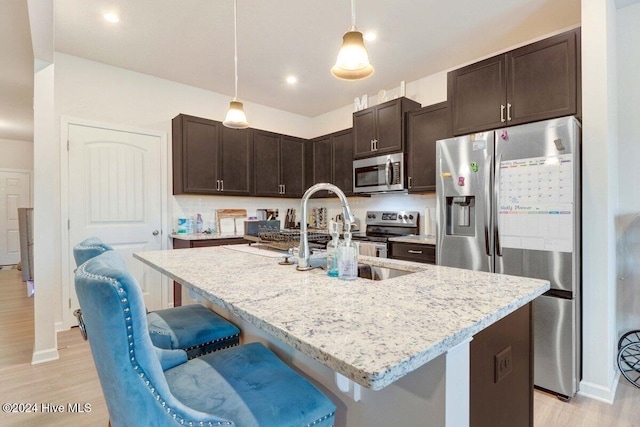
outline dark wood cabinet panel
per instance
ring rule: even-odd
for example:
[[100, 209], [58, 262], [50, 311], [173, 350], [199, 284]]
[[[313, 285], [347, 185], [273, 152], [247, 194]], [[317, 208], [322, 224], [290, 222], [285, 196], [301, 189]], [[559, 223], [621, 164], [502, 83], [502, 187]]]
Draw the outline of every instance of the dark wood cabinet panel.
[[575, 29], [540, 41], [509, 52], [453, 71], [448, 74], [448, 97], [451, 111], [452, 131], [455, 136], [569, 115], [580, 114], [581, 91], [580, 64], [580, 29]]
[[409, 192], [436, 192], [436, 141], [451, 137], [449, 107], [447, 102], [443, 102], [412, 111], [407, 114], [407, 166], [408, 188]]
[[[334, 184], [339, 188], [348, 196], [353, 195], [352, 173], [353, 163], [353, 129], [350, 128], [319, 137], [315, 138], [308, 143], [309, 151], [307, 155], [307, 160], [313, 167], [313, 173], [309, 175], [307, 187], [319, 183], [325, 182]], [[327, 191], [320, 191], [311, 196], [317, 198], [324, 197], [330, 197], [334, 193]]]
[[304, 139], [282, 135], [280, 143], [280, 156], [281, 182], [283, 195], [287, 197], [301, 197], [306, 189], [304, 177]]
[[200, 118], [183, 115], [179, 115], [172, 120], [173, 183], [173, 194], [213, 194], [217, 192], [218, 171], [219, 162], [220, 123]]
[[390, 242], [390, 247], [389, 258], [410, 261], [432, 264], [436, 264], [436, 249], [435, 245], [414, 243], [396, 242]]
[[257, 196], [269, 196], [278, 197], [280, 193], [280, 135], [274, 133], [258, 130], [254, 130], [254, 168], [253, 172], [254, 184], [254, 194]]
[[373, 148], [372, 141], [376, 138], [375, 123], [375, 106], [361, 111], [355, 112], [353, 115], [354, 158], [365, 157], [369, 155], [373, 152]]
[[248, 129], [244, 130], [237, 130], [225, 128], [220, 122], [181, 114], [172, 119], [173, 171], [173, 194], [214, 194], [251, 195], [252, 153], [252, 131]]
[[533, 427], [533, 341], [532, 318], [532, 303], [529, 303], [475, 335], [470, 344], [470, 413], [470, 425], [480, 427]]
[[353, 129], [354, 159], [369, 157], [402, 151], [404, 147], [404, 113], [420, 108], [420, 104], [407, 98], [402, 97], [353, 113]]
[[[318, 138], [313, 140], [313, 184], [322, 183], [332, 183], [332, 165], [333, 161], [332, 156], [332, 139], [330, 135]], [[329, 197], [329, 192], [327, 191], [319, 191], [312, 197]]]
[[402, 140], [402, 129], [403, 125], [402, 102], [387, 102], [378, 106], [377, 111], [377, 131], [376, 154], [381, 155], [390, 152], [396, 152], [401, 151], [403, 147]]
[[451, 113], [453, 133], [458, 136], [474, 132], [498, 128], [506, 125], [506, 68], [504, 55], [500, 55], [448, 73], [448, 98], [451, 104]]
[[250, 195], [252, 191], [251, 185], [252, 181], [253, 160], [252, 131], [248, 129], [232, 129], [221, 126], [220, 169], [221, 171], [219, 175], [221, 179], [220, 191], [225, 194], [234, 195]]
[[333, 179], [332, 183], [342, 190], [348, 196], [353, 195], [353, 134], [352, 129], [349, 129], [332, 134], [333, 166]]
[[577, 110], [577, 57], [576, 40], [578, 36], [575, 31], [567, 32], [512, 51], [507, 56], [507, 100], [511, 106], [508, 117], [509, 123], [513, 125], [574, 114]]

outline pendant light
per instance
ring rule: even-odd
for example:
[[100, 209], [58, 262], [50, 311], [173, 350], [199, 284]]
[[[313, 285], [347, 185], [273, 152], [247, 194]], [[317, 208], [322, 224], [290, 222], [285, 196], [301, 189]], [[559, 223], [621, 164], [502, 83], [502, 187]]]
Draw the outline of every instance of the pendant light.
[[335, 77], [346, 80], [357, 80], [367, 78], [373, 73], [374, 69], [369, 61], [368, 54], [364, 45], [363, 37], [362, 33], [358, 31], [355, 25], [355, 0], [351, 0], [351, 28], [343, 35], [343, 43], [338, 55], [336, 64], [332, 67], [331, 72]]
[[249, 127], [249, 125], [243, 108], [243, 104], [237, 99], [238, 87], [238, 77], [237, 64], [238, 60], [237, 49], [237, 0], [234, 0], [234, 59], [235, 81], [235, 94], [233, 99], [230, 103], [230, 106], [227, 112], [223, 125], [230, 128], [239, 129], [243, 129]]

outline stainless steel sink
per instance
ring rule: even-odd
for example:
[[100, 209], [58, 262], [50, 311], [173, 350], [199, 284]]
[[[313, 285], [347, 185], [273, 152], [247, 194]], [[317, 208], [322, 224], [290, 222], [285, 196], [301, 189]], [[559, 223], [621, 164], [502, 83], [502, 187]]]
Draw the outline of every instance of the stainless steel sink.
[[358, 266], [358, 277], [377, 281], [389, 279], [413, 273], [412, 271], [401, 270], [387, 267], [375, 266], [372, 265], [359, 263]]

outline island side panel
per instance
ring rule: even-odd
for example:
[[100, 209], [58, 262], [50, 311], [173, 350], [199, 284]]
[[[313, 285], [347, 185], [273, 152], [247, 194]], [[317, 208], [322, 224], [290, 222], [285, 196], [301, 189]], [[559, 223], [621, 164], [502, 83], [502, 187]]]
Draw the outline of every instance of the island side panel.
[[337, 408], [334, 427], [397, 426], [445, 427], [445, 412], [446, 386], [445, 382], [446, 354], [441, 355], [430, 362], [380, 390], [375, 391], [360, 386], [360, 400], [356, 402], [352, 399], [354, 383], [350, 385], [350, 392], [346, 393], [339, 390], [335, 378], [335, 371], [295, 349], [211, 302], [203, 300], [203, 304], [241, 328], [241, 344], [252, 342], [261, 342], [292, 368], [309, 380], [333, 401]]
[[524, 306], [475, 335], [470, 345], [470, 425], [476, 427], [533, 427], [533, 341], [532, 302]]

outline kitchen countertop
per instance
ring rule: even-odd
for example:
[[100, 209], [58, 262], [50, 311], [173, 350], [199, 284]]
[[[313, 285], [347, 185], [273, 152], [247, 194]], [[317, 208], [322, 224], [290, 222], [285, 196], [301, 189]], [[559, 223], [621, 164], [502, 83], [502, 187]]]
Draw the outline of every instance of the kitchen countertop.
[[244, 237], [244, 235], [239, 233], [215, 233], [211, 234], [207, 233], [187, 233], [189, 234], [181, 233], [171, 233], [169, 237], [175, 239], [185, 240], [189, 241], [198, 240], [205, 240], [228, 239], [232, 239], [237, 238], [239, 239]]
[[403, 236], [393, 237], [389, 238], [389, 241], [394, 242], [412, 243], [419, 244], [423, 244], [436, 245], [436, 236], [432, 235], [412, 235], [408, 236]]
[[416, 273], [380, 281], [361, 279], [346, 281], [328, 277], [323, 270], [297, 271], [295, 265], [281, 266], [269, 250], [262, 256], [253, 248], [242, 245], [134, 253], [135, 257], [198, 293], [237, 316], [364, 387], [379, 390], [425, 364], [531, 301], [550, 288], [547, 281], [415, 263], [404, 261], [360, 256], [359, 261], [374, 265], [410, 270]]

